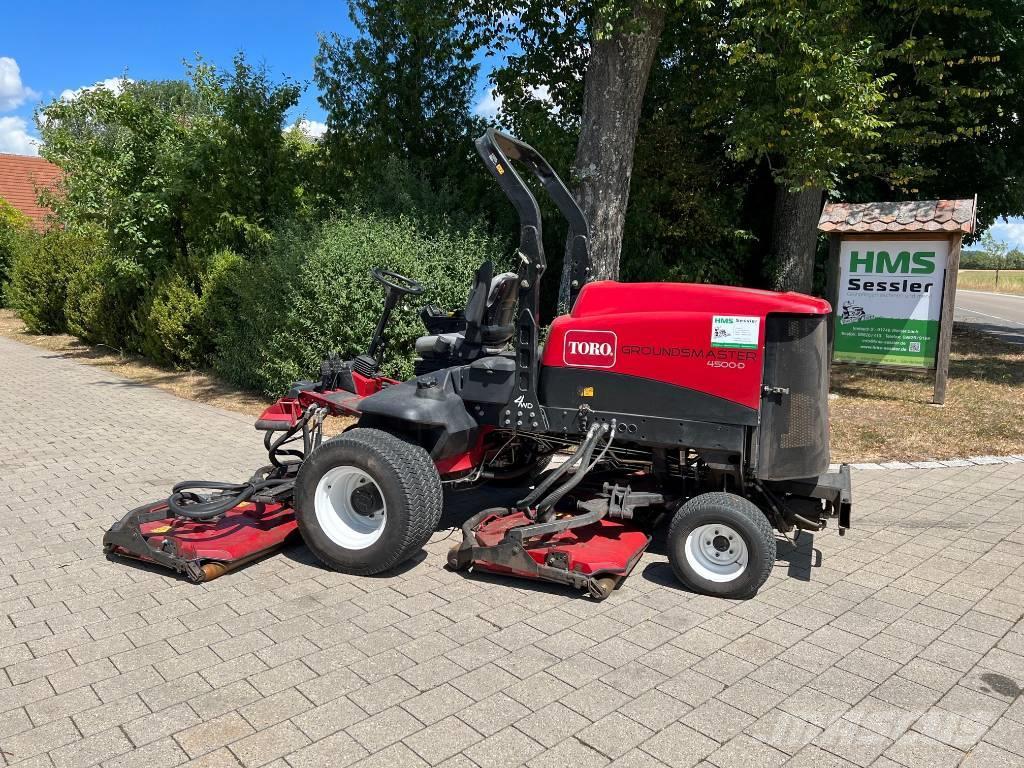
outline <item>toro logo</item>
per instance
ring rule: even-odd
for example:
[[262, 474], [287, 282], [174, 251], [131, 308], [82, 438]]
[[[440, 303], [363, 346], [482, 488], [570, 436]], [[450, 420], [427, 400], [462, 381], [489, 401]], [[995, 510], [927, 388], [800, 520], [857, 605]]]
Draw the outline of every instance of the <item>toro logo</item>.
[[617, 338], [615, 333], [610, 331], [568, 330], [564, 338], [564, 361], [567, 366], [577, 367], [612, 368], [616, 365]]

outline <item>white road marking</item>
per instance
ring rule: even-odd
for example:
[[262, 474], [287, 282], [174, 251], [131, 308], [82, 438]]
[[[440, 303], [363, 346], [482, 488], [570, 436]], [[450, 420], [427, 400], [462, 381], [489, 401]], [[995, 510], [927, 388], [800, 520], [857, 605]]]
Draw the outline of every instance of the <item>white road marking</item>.
[[998, 320], [1009, 323], [1016, 326], [1024, 327], [1024, 324], [1022, 324], [1017, 321], [997, 316], [984, 313], [961, 307], [957, 307], [956, 310], [967, 312], [989, 318]]
[[1020, 295], [988, 291], [982, 291], [967, 289], [959, 289], [958, 287], [957, 293], [967, 293], [980, 295], [995, 296], [1024, 300], [1024, 295]]

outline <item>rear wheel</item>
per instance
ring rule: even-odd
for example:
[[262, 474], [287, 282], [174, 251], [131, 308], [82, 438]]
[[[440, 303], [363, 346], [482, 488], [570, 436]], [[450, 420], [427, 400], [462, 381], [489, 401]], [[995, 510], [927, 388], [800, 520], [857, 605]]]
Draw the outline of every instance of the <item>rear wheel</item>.
[[418, 551], [434, 532], [442, 512], [442, 494], [440, 478], [426, 450], [389, 433], [374, 429], [355, 428], [325, 443], [312, 453], [299, 470], [295, 487], [296, 511], [300, 533], [310, 550], [326, 565], [335, 570], [362, 575], [378, 573], [399, 565]]
[[696, 496], [682, 505], [673, 517], [668, 534], [669, 560], [675, 574], [687, 587], [704, 594], [736, 599], [745, 599], [753, 596], [768, 578], [776, 556], [776, 543], [774, 531], [766, 517], [758, 507], [748, 500], [735, 494], [716, 492]]

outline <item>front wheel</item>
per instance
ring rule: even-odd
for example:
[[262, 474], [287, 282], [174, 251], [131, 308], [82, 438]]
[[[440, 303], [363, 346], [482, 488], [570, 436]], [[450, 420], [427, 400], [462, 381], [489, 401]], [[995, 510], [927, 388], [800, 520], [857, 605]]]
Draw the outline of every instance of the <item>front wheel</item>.
[[776, 543], [774, 531], [764, 513], [749, 500], [731, 493], [714, 492], [698, 495], [682, 505], [671, 520], [668, 536], [669, 561], [676, 576], [683, 584], [699, 593], [734, 599], [745, 599], [754, 596], [767, 579], [776, 558]]
[[323, 444], [304, 461], [296, 478], [295, 505], [299, 529], [304, 541], [317, 558], [334, 570], [361, 575], [370, 575], [391, 569], [408, 559], [428, 541], [441, 517], [443, 497], [440, 478], [426, 450], [378, 429], [355, 428]]

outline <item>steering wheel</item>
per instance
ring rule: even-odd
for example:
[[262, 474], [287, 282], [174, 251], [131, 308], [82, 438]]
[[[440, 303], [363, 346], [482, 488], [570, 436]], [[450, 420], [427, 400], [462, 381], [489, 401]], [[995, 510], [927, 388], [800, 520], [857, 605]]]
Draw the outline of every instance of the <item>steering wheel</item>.
[[407, 277], [392, 271], [375, 267], [370, 270], [371, 277], [386, 287], [394, 290], [400, 293], [412, 295], [419, 295], [425, 292], [425, 286], [417, 280]]

